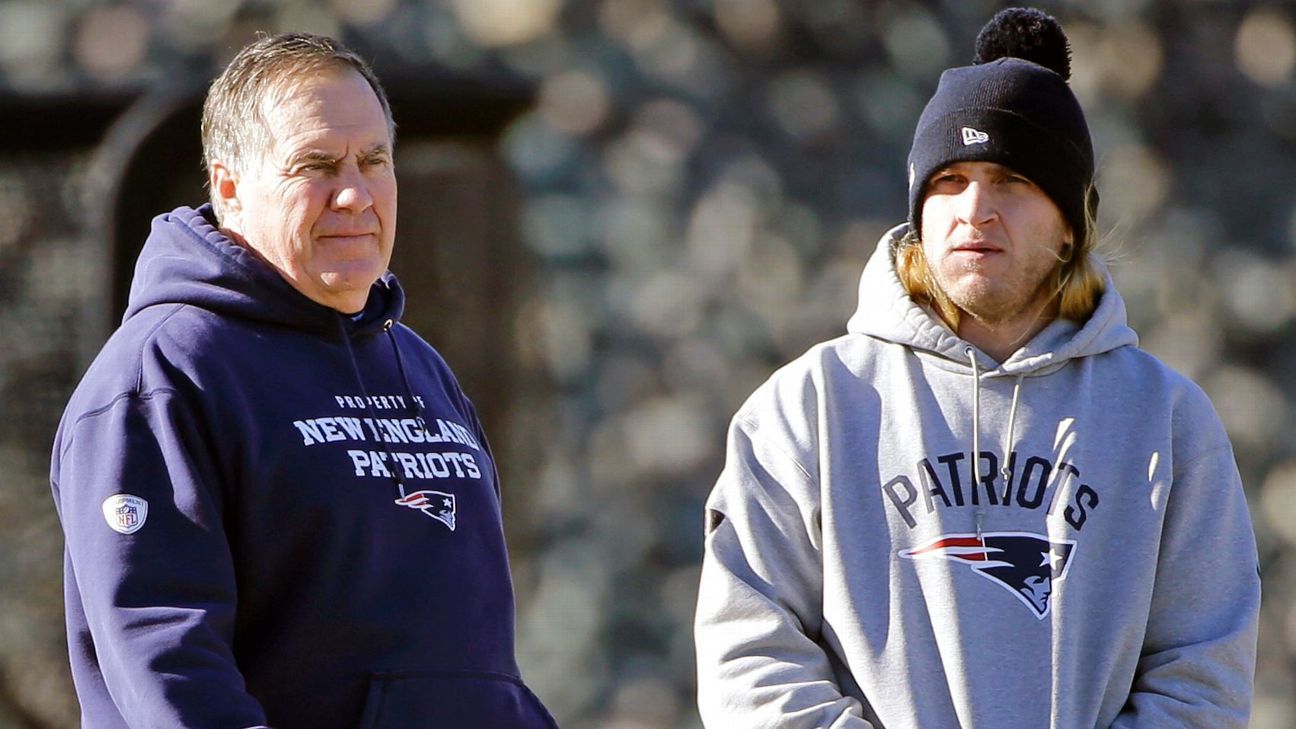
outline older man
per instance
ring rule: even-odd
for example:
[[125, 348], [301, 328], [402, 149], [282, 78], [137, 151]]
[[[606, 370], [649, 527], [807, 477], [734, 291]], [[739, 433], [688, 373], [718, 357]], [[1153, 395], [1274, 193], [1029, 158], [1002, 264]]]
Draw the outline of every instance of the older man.
[[1230, 443], [1202, 390], [1139, 349], [1120, 297], [1094, 256], [1094, 156], [1084, 115], [1068, 85], [1069, 50], [1060, 26], [1041, 12], [1015, 9], [995, 17], [979, 36], [977, 64], [947, 70], [919, 121], [910, 155], [910, 222], [885, 236], [862, 274], [859, 306], [844, 337], [820, 345], [774, 375], [736, 414], [730, 432], [727, 464], [710, 499], [697, 622], [700, 708], [708, 727], [992, 729], [1194, 727], [1242, 729], [1248, 724], [1260, 597], [1256, 547]]
[[331, 39], [301, 34], [264, 38], [242, 50], [211, 86], [203, 113], [203, 138], [212, 204], [158, 216], [138, 262], [126, 316], [73, 395], [56, 438], [50, 479], [66, 538], [66, 605], [72, 666], [85, 727], [554, 727], [554, 721], [521, 681], [514, 656], [513, 597], [502, 530], [496, 468], [474, 409], [439, 354], [400, 322], [405, 295], [387, 268], [395, 237], [397, 198], [391, 115], [385, 94], [367, 63]]

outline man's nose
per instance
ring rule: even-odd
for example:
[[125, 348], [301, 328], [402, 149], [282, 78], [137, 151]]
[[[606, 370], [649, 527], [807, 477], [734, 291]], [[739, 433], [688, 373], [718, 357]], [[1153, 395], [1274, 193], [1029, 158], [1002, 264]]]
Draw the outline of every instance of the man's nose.
[[994, 220], [997, 215], [997, 210], [993, 193], [984, 182], [973, 180], [959, 193], [956, 208], [956, 215], [961, 222], [974, 226], [982, 226]]
[[339, 179], [339, 183], [333, 194], [332, 207], [336, 209], [353, 213], [362, 212], [373, 205], [373, 198], [368, 189], [367, 182], [359, 170], [351, 169], [342, 173]]

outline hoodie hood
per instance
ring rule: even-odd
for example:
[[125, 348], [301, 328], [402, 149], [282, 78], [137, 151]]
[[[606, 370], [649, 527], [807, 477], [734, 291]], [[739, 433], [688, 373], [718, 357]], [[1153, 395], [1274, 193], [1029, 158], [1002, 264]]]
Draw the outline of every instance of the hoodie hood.
[[909, 226], [899, 225], [882, 236], [861, 277], [858, 307], [846, 325], [849, 333], [866, 335], [910, 347], [920, 354], [934, 357], [951, 367], [972, 371], [967, 348], [972, 347], [979, 366], [985, 374], [1018, 375], [1048, 374], [1075, 358], [1099, 354], [1138, 343], [1137, 335], [1127, 324], [1126, 309], [1105, 265], [1096, 262], [1106, 280], [1105, 289], [1093, 314], [1083, 323], [1060, 319], [1053, 321], [1005, 361], [998, 363], [955, 334], [931, 312], [914, 301], [904, 289], [896, 273], [894, 253]]
[[306, 297], [248, 249], [236, 243], [217, 227], [211, 205], [205, 204], [198, 208], [182, 207], [156, 217], [137, 262], [124, 319], [129, 319], [150, 306], [184, 304], [243, 319], [321, 332], [337, 333], [340, 319], [351, 334], [380, 330], [386, 321], [399, 321], [403, 311], [405, 297], [395, 276], [388, 271], [373, 286], [362, 315], [353, 319]]

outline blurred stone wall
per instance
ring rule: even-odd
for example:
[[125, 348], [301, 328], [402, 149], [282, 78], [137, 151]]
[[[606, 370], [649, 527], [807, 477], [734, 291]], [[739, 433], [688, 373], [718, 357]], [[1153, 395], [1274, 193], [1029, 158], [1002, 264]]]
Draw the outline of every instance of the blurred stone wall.
[[[856, 277], [879, 234], [905, 215], [904, 161], [914, 123], [942, 68], [968, 62], [976, 30], [1004, 2], [812, 0], [282, 0], [138, 0], [131, 2], [0, 0], [0, 87], [29, 93], [147, 87], [177, 68], [205, 68], [227, 57], [257, 29], [327, 32], [400, 61], [465, 69], [498, 64], [539, 84], [536, 107], [506, 130], [499, 147], [521, 191], [516, 223], [534, 267], [515, 326], [520, 367], [542, 373], [546, 386], [527, 395], [492, 438], [518, 457], [503, 464], [506, 496], [528, 507], [510, 514], [523, 670], [566, 728], [694, 728], [691, 620], [698, 575], [702, 503], [721, 465], [724, 428], [734, 409], [775, 368], [817, 341], [838, 335], [854, 306]], [[1230, 429], [1255, 516], [1266, 587], [1254, 729], [1296, 727], [1296, 409], [1296, 8], [1285, 2], [1198, 0], [1076, 0], [1038, 5], [1061, 18], [1074, 44], [1074, 87], [1086, 107], [1100, 159], [1101, 219], [1118, 282], [1144, 346], [1205, 386]], [[96, 260], [76, 202], [80, 163], [75, 153], [49, 160], [19, 154], [0, 157], [0, 515], [0, 722], [0, 726], [66, 727], [76, 722], [60, 634], [58, 532], [44, 479], [46, 451], [59, 410], [77, 375], [77, 315]]]

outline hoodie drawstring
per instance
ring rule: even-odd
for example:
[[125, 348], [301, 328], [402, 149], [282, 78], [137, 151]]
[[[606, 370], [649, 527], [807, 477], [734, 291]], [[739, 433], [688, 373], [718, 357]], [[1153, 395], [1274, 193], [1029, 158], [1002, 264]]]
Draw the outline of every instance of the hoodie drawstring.
[[[972, 441], [973, 493], [975, 498], [976, 489], [981, 485], [980, 452], [980, 374], [974, 348], [969, 346], [965, 348], [973, 373]], [[1009, 462], [1012, 453], [1016, 416], [1024, 373], [1017, 376], [1014, 386], [1009, 416], [1005, 434], [1000, 472], [1006, 485], [1010, 483], [1011, 473]], [[983, 535], [985, 512], [984, 500], [978, 499], [975, 515], [977, 539], [984, 551], [985, 547]]]
[[1011, 478], [1011, 469], [1009, 465], [1009, 459], [1012, 452], [1015, 421], [1020, 393], [1024, 377], [1024, 373], [1018, 375], [1014, 385], [1013, 394], [1004, 442], [1001, 474], [1007, 486]]
[[[375, 432], [375, 437], [393, 468], [388, 471], [397, 488], [399, 498], [404, 499], [407, 495], [405, 488], [406, 474], [403, 465], [394, 455], [379, 430], [379, 420], [373, 407], [372, 400], [368, 392], [347, 331], [343, 317], [339, 315], [337, 319], [340, 334], [350, 362], [354, 376], [364, 399], [366, 409]], [[400, 362], [399, 349], [397, 349], [397, 361], [408, 392], [409, 385], [403, 366]], [[384, 329], [390, 333], [391, 319], [384, 323]], [[421, 415], [419, 420], [422, 425]]]
[[[970, 346], [965, 349], [965, 353], [968, 357], [973, 371], [972, 448], [973, 483], [972, 492], [975, 499], [976, 490], [981, 485], [979, 430], [980, 375], [974, 349]], [[983, 551], [986, 549], [983, 537], [983, 528], [985, 512], [983, 500], [977, 499], [977, 507], [975, 515], [976, 525], [976, 535]]]
[[395, 355], [397, 365], [410, 405], [411, 414], [425, 434], [430, 437], [431, 435], [423, 415], [423, 408], [415, 396], [403, 362], [402, 354], [393, 330], [395, 321], [388, 318], [383, 324], [383, 328], [388, 337]]

